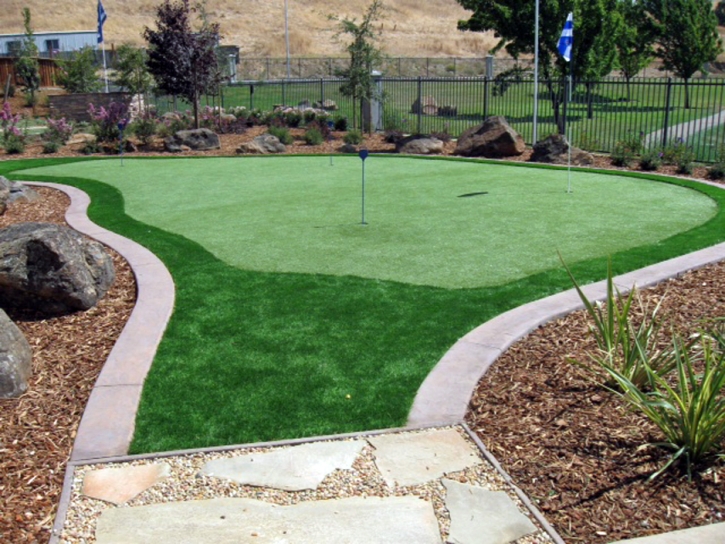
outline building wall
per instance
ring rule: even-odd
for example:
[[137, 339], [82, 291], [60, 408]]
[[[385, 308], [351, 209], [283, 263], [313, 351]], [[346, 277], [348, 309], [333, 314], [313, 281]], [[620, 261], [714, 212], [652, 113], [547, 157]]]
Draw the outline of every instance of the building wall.
[[[97, 34], [95, 30], [90, 31], [58, 32], [38, 32], [34, 34], [35, 43], [42, 57], [51, 52], [48, 47], [52, 47], [52, 52], [66, 52], [75, 51], [87, 46], [96, 47], [97, 43]], [[0, 36], [0, 55], [5, 56], [12, 56], [13, 43], [17, 44], [23, 40], [25, 34], [5, 34]]]

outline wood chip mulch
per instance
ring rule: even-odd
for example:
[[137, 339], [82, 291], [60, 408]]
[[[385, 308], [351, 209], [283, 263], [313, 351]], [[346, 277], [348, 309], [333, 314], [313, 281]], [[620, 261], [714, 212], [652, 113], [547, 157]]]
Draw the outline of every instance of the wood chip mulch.
[[[694, 473], [691, 482], [683, 469], [668, 472], [649, 483], [648, 477], [667, 462], [669, 451], [643, 445], [663, 440], [658, 430], [641, 416], [628, 411], [615, 395], [593, 384], [585, 372], [567, 360], [588, 361], [588, 353], [596, 353], [596, 344], [589, 332], [590, 321], [583, 310], [538, 328], [502, 355], [480, 382], [471, 402], [467, 421], [516, 482], [532, 499], [566, 541], [597, 544], [661, 533], [725, 520], [725, 463], [718, 460]], [[725, 316], [725, 262], [682, 275], [641, 293], [644, 304], [652, 308], [661, 300], [661, 310], [674, 328], [684, 334], [693, 333], [709, 319]]]
[[[97, 306], [87, 311], [50, 319], [27, 314], [9, 313], [30, 343], [33, 354], [33, 372], [28, 391], [18, 399], [0, 399], [0, 543], [48, 543], [63, 483], [65, 467], [70, 455], [77, 427], [96, 378], [130, 314], [136, 299], [136, 287], [132, 271], [124, 259], [107, 247], [114, 260], [116, 279], [106, 295]], [[64, 224], [64, 213], [69, 203], [68, 196], [56, 190], [41, 188], [36, 190], [42, 196], [37, 202], [12, 204], [0, 219], [0, 228], [19, 222], [36, 221]]]

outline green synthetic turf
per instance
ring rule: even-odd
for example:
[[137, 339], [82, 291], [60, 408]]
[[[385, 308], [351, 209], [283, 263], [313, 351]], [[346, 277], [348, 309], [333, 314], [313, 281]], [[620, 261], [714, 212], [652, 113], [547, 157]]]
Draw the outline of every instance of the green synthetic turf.
[[[128, 217], [134, 196], [103, 183], [79, 177], [91, 165], [100, 173], [120, 167], [116, 161], [76, 162], [64, 167], [67, 176], [42, 176], [19, 170], [35, 164], [68, 164], [60, 160], [0, 163], [0, 172], [18, 179], [35, 178], [72, 184], [92, 195], [91, 219], [152, 249], [169, 267], [177, 287], [176, 308], [144, 388], [132, 451], [144, 452], [261, 441], [399, 426], [403, 425], [415, 393], [426, 375], [455, 340], [479, 324], [511, 308], [569, 287], [569, 280], [560, 266], [497, 286], [456, 289], [356, 277], [244, 270], [227, 264], [190, 239]], [[701, 191], [718, 203], [714, 216], [702, 225], [660, 241], [612, 254], [614, 273], [620, 273], [725, 240], [725, 214], [722, 210], [723, 190], [702, 186]], [[180, 186], [159, 182], [174, 161], [152, 160], [146, 166], [158, 176], [144, 182], [157, 185], [152, 207], [163, 216], [169, 201], [177, 198]], [[185, 161], [185, 173], [194, 166], [211, 175], [197, 176], [191, 186], [193, 199], [199, 202], [210, 193], [214, 160]], [[602, 278], [606, 271], [606, 255], [573, 263], [573, 272], [582, 283]], [[550, 174], [550, 170], [512, 167], [508, 178], [527, 177], [535, 181]], [[646, 181], [653, 176], [633, 175], [629, 181], [657, 192], [663, 185]], [[613, 190], [599, 203], [601, 215], [610, 212], [608, 201], [622, 196]], [[420, 161], [423, 172], [447, 165], [444, 161]], [[480, 175], [503, 166], [475, 164]], [[293, 163], [285, 159], [272, 159], [284, 171]], [[442, 261], [450, 270], [456, 267], [454, 258]], [[602, 176], [602, 183], [616, 182], [618, 177]], [[145, 184], [128, 176], [126, 183]], [[689, 191], [671, 193], [689, 198]], [[235, 165], [246, 164], [238, 159], [228, 159]], [[186, 176], [177, 170], [175, 182]], [[694, 183], [678, 182], [682, 186], [695, 187]], [[271, 209], [270, 222], [279, 210]], [[181, 213], [191, 222], [191, 212]], [[401, 159], [387, 158], [391, 165]]]
[[262, 158], [175, 159], [166, 161], [126, 160], [122, 168], [118, 162], [96, 161], [27, 171], [29, 175], [72, 175], [99, 180], [123, 192], [127, 213], [137, 220], [191, 239], [231, 266], [246, 270], [351, 276], [449, 288], [467, 288], [498, 285], [555, 267], [558, 263], [557, 250], [571, 263], [659, 241], [707, 221], [716, 212], [715, 202], [700, 193], [678, 186], [636, 179], [575, 172], [570, 195], [566, 172], [457, 161], [435, 161], [373, 156], [366, 161], [366, 226], [361, 226], [361, 160], [356, 157], [338, 157], [312, 156], [306, 157]]

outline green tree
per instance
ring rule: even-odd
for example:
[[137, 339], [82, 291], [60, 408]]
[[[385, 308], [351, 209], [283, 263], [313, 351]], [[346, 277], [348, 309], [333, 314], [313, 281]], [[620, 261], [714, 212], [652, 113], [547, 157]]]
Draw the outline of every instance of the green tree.
[[139, 95], [144, 94], [152, 87], [153, 79], [146, 64], [146, 56], [144, 50], [129, 44], [123, 44], [118, 49], [117, 53], [115, 84], [127, 90], [134, 95]]
[[34, 34], [31, 24], [31, 13], [28, 7], [22, 9], [25, 33], [18, 53], [18, 57], [15, 63], [16, 74], [21, 81], [27, 93], [28, 105], [35, 107], [35, 93], [40, 89], [40, 77], [38, 59], [38, 49], [35, 43]]
[[340, 33], [352, 36], [352, 42], [345, 48], [350, 56], [350, 62], [347, 68], [339, 72], [340, 76], [345, 78], [345, 83], [339, 88], [342, 94], [351, 98], [353, 103], [353, 127], [357, 128], [357, 112], [363, 101], [373, 99], [375, 88], [372, 71], [381, 64], [383, 56], [382, 52], [375, 44], [379, 35], [374, 26], [376, 22], [380, 17], [384, 8], [381, 0], [373, 0], [360, 23], [353, 19], [338, 19], [340, 27]]
[[714, 9], [714, 12], [720, 26], [725, 26], [725, 0], [720, 0]]
[[191, 30], [191, 10], [188, 1], [173, 2], [166, 0], [157, 9], [156, 30], [145, 28], [144, 37], [149, 45], [147, 64], [159, 90], [167, 94], [182, 96], [193, 105], [195, 125], [199, 129], [199, 103], [201, 95], [215, 93], [219, 87], [221, 76], [217, 61], [216, 48], [219, 38], [219, 26], [208, 22], [203, 4], [197, 8], [201, 15], [201, 24], [198, 31]]
[[[616, 15], [616, 0], [540, 0], [540, 18], [539, 63], [541, 74], [550, 93], [556, 123], [561, 134], [565, 129], [561, 108], [564, 97], [564, 81], [573, 68], [574, 82], [601, 78], [611, 72], [616, 58], [615, 39], [620, 20]], [[458, 0], [459, 5], [474, 12], [471, 18], [458, 23], [458, 29], [468, 31], [493, 31], [499, 40], [492, 53], [504, 48], [513, 57], [518, 59], [521, 54], [534, 54], [535, 0]], [[572, 66], [558, 55], [557, 45], [568, 12], [574, 12], [574, 38]]]
[[643, 5], [649, 15], [656, 33], [659, 47], [656, 53], [663, 61], [662, 70], [671, 71], [685, 81], [685, 108], [690, 108], [688, 83], [690, 78], [708, 62], [715, 60], [722, 49], [722, 43], [717, 28], [717, 20], [710, 0], [644, 0]]
[[627, 99], [631, 100], [630, 82], [640, 71], [648, 66], [654, 56], [654, 44], [656, 36], [647, 20], [647, 15], [641, 3], [636, 0], [619, 0], [617, 4], [617, 12], [621, 20], [619, 31], [616, 42], [617, 54], [617, 64], [626, 81], [627, 93]]
[[87, 46], [74, 53], [68, 60], [57, 60], [60, 69], [60, 73], [58, 77], [58, 84], [70, 93], [89, 93], [101, 91], [102, 83], [96, 73], [96, 58], [94, 49], [89, 46]]

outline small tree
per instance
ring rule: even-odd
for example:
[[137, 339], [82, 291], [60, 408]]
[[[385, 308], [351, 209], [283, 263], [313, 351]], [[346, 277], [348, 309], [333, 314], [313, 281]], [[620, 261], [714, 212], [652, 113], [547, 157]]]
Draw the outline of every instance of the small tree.
[[617, 55], [617, 63], [626, 81], [627, 99], [631, 101], [630, 80], [637, 75], [640, 71], [648, 66], [654, 55], [654, 50], [653, 46], [655, 38], [651, 25], [647, 25], [646, 14], [641, 3], [634, 0], [620, 0], [617, 5], [617, 10], [621, 20], [618, 37], [616, 41]]
[[716, 6], [714, 10], [717, 19], [720, 26], [725, 26], [725, 0], [720, 0]]
[[382, 60], [382, 52], [374, 45], [378, 35], [374, 27], [375, 22], [379, 19], [384, 8], [381, 0], [373, 0], [362, 20], [359, 24], [353, 19], [343, 19], [339, 21], [340, 27], [340, 34], [350, 34], [353, 39], [346, 49], [350, 55], [350, 65], [344, 70], [340, 71], [340, 75], [346, 79], [345, 83], [339, 88], [342, 94], [351, 98], [353, 103], [353, 127], [357, 127], [357, 110], [363, 99], [370, 100], [374, 95], [375, 90], [372, 72], [375, 67], [379, 66]]
[[156, 30], [145, 28], [144, 37], [149, 45], [147, 64], [149, 71], [153, 77], [159, 90], [167, 94], [182, 96], [193, 105], [195, 127], [199, 129], [199, 103], [201, 95], [215, 92], [220, 82], [220, 76], [215, 49], [219, 38], [219, 25], [207, 22], [202, 4], [200, 8], [202, 19], [201, 28], [196, 32], [192, 31], [190, 19], [191, 10], [187, 1], [173, 3], [169, 0], [165, 0], [157, 9]]
[[24, 23], [25, 34], [18, 53], [18, 58], [15, 63], [15, 67], [16, 73], [28, 93], [28, 105], [35, 107], [35, 93], [40, 89], [40, 77], [38, 61], [38, 49], [35, 43], [33, 30], [31, 24], [31, 14], [30, 9], [26, 7], [22, 10]]
[[68, 60], [57, 60], [60, 70], [57, 81], [60, 86], [70, 93], [89, 93], [101, 91], [102, 84], [96, 73], [96, 69], [95, 52], [90, 46], [86, 46], [72, 55]]
[[147, 68], [146, 61], [146, 56], [143, 50], [130, 44], [123, 44], [118, 48], [117, 55], [115, 84], [127, 90], [134, 95], [138, 95], [146, 93], [151, 87], [153, 83], [153, 79]]
[[645, 0], [643, 4], [653, 23], [660, 47], [656, 53], [663, 61], [662, 70], [670, 70], [677, 76], [685, 80], [685, 109], [690, 108], [688, 81], [707, 62], [714, 61], [722, 49], [722, 43], [717, 28], [717, 20], [710, 0], [668, 0], [664, 3], [660, 0]]

